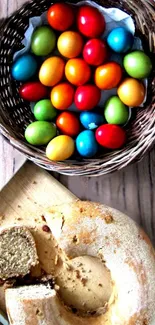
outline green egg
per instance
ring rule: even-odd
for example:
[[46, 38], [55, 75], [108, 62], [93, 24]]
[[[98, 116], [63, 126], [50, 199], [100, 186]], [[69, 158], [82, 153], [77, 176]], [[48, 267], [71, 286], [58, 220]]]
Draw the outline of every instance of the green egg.
[[124, 57], [124, 63], [123, 61], [124, 67], [125, 69], [129, 76], [130, 76], [137, 79], [141, 79], [146, 78], [150, 75], [152, 68], [152, 63], [149, 57], [142, 51], [135, 51], [128, 54]]
[[46, 99], [38, 101], [34, 107], [34, 115], [36, 119], [36, 120], [41, 121], [52, 121], [57, 115], [57, 111], [53, 106], [50, 100], [49, 99]]
[[34, 54], [38, 56], [46, 56], [50, 54], [54, 49], [56, 45], [56, 36], [52, 29], [50, 27], [46, 26], [40, 26], [42, 27], [38, 27], [34, 32], [32, 36], [31, 45], [31, 49]]
[[34, 122], [29, 125], [28, 126], [25, 131], [25, 137], [28, 143], [29, 143], [36, 146], [44, 145], [48, 144], [50, 140], [54, 138], [56, 136], [57, 130], [55, 125], [49, 122], [43, 121], [38, 121]]
[[106, 103], [105, 105], [104, 114], [106, 120], [109, 124], [113, 124], [120, 125], [126, 124], [129, 118], [129, 111], [128, 107], [124, 105], [122, 101], [120, 100], [118, 96], [112, 96]]

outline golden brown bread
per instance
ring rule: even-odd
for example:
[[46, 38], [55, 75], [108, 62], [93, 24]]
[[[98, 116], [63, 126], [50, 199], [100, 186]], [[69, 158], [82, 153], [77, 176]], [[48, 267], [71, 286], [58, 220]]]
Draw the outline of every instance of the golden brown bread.
[[[56, 281], [60, 286], [58, 293], [50, 289], [47, 295], [42, 289], [39, 298], [35, 294], [36, 288], [26, 287], [26, 300], [22, 294], [23, 288], [19, 288], [7, 289], [6, 293], [7, 303], [7, 308], [13, 325], [54, 325], [155, 325], [155, 252], [148, 238], [142, 230], [129, 218], [118, 211], [96, 203], [76, 201], [70, 204], [66, 204], [52, 207], [45, 215], [48, 224], [54, 237], [53, 242], [53, 246], [54, 256], [52, 253], [50, 263], [53, 273], [56, 277]], [[106, 297], [107, 301], [103, 301], [103, 309], [98, 302], [94, 305], [97, 312], [91, 315], [89, 308], [93, 305], [93, 300], [98, 294], [100, 289], [102, 294], [102, 286], [108, 290]], [[105, 275], [99, 284], [98, 282], [97, 271], [94, 270], [96, 265]], [[44, 315], [41, 320], [33, 312], [36, 307], [43, 308], [40, 313]], [[20, 311], [20, 315], [15, 316], [13, 311], [16, 307]], [[93, 271], [94, 277], [89, 278], [89, 269]], [[75, 309], [68, 308], [67, 306], [74, 307], [75, 303], [78, 308], [77, 314]], [[81, 306], [88, 301], [89, 304], [82, 310]], [[73, 306], [71, 306], [71, 301], [67, 297], [73, 297]], [[68, 284], [74, 280], [73, 285]], [[34, 296], [31, 295], [34, 289]], [[103, 267], [96, 263], [101, 263]], [[66, 288], [63, 282], [63, 280], [66, 284]], [[81, 299], [78, 298], [81, 293]], [[75, 274], [78, 276], [74, 279]], [[29, 323], [26, 315], [28, 315]], [[13, 300], [10, 299], [14, 296]]]

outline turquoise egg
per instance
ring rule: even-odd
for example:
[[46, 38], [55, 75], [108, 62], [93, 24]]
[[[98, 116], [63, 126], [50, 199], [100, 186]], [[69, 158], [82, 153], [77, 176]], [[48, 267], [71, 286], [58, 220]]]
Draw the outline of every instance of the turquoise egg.
[[98, 150], [98, 146], [97, 142], [95, 138], [94, 132], [90, 130], [85, 130], [80, 133], [76, 139], [76, 146], [78, 153], [82, 156], [87, 158], [91, 158], [91, 157], [95, 156]]
[[36, 74], [38, 66], [37, 62], [34, 57], [30, 54], [26, 54], [20, 57], [13, 63], [11, 71], [12, 72], [12, 76], [15, 80], [20, 81], [27, 81], [33, 77]]
[[107, 40], [107, 42], [109, 46], [114, 52], [121, 53], [125, 53], [131, 49], [134, 41], [134, 37], [131, 32], [126, 29], [127, 28], [122, 27], [118, 27], [114, 29], [109, 33]]
[[97, 128], [104, 123], [104, 119], [102, 115], [98, 113], [85, 111], [80, 114], [80, 121], [83, 126], [87, 129], [92, 130]]

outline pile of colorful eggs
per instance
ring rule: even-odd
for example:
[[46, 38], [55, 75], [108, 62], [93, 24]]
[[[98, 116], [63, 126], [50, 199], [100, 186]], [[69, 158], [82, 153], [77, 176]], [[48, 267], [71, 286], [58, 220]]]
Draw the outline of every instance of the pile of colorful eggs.
[[[129, 120], [129, 107], [138, 107], [144, 102], [146, 90], [142, 79], [147, 78], [151, 72], [152, 66], [150, 59], [143, 51], [130, 51], [133, 45], [134, 37], [127, 29], [120, 27], [113, 29], [106, 38], [102, 39], [106, 26], [105, 19], [97, 8], [86, 5], [75, 8], [65, 3], [56, 3], [51, 6], [47, 13], [48, 24], [35, 29], [32, 36], [30, 52], [20, 56], [12, 65], [12, 76], [16, 81], [24, 82], [19, 90], [20, 95], [25, 101], [34, 102], [34, 116], [36, 121], [27, 126], [25, 133], [25, 137], [28, 143], [35, 146], [46, 146], [46, 156], [51, 160], [60, 161], [70, 158], [75, 152], [85, 158], [90, 158], [95, 156], [101, 147], [112, 150], [121, 148], [126, 143], [126, 132], [124, 126]], [[103, 107], [98, 108], [103, 92], [117, 87], [117, 95], [110, 97]], [[113, 52], [123, 54], [123, 67], [110, 59]], [[70, 107], [74, 103], [78, 112], [70, 112]]]

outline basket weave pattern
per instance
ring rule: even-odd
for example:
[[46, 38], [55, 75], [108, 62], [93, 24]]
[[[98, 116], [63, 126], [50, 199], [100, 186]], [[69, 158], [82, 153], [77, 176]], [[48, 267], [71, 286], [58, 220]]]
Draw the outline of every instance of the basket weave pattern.
[[[151, 148], [155, 141], [155, 83], [154, 70], [149, 81], [148, 94], [148, 98], [144, 108], [138, 109], [135, 120], [130, 125], [127, 131], [128, 137], [128, 141], [126, 145], [123, 149], [112, 152], [104, 153], [96, 158], [92, 159], [87, 159], [69, 160], [62, 162], [51, 162], [46, 158], [44, 150], [28, 145], [24, 138], [24, 131], [27, 125], [34, 120], [29, 104], [23, 101], [20, 97], [18, 91], [19, 87], [19, 83], [12, 79], [10, 69], [13, 57], [13, 53], [21, 48], [21, 42], [24, 36], [24, 32], [28, 27], [30, 17], [40, 15], [49, 8], [52, 2], [49, 0], [34, 0], [27, 3], [21, 9], [17, 11], [8, 19], [4, 23], [1, 29], [0, 46], [0, 131], [10, 142], [15, 147], [27, 156], [30, 160], [48, 170], [54, 170], [61, 173], [69, 175], [83, 175], [96, 176], [106, 174], [120, 169], [131, 163], [142, 159], [147, 150]], [[117, 3], [117, 7], [132, 15], [135, 21], [137, 33], [142, 39], [145, 52], [152, 56], [152, 61], [155, 51], [155, 35], [154, 31], [155, 3], [153, 0], [124, 0], [117, 2], [115, 0], [101, 0], [96, 2], [105, 7], [116, 7]], [[67, 1], [71, 3], [76, 1]]]

